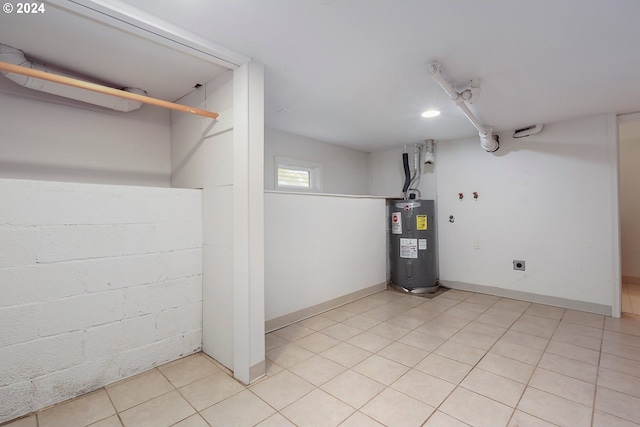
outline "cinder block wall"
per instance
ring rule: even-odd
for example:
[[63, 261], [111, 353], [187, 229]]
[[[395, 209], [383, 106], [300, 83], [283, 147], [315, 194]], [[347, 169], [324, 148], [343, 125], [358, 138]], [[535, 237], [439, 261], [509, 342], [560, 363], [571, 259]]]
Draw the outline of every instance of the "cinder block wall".
[[0, 179], [0, 423], [49, 405], [62, 401], [199, 350], [202, 344], [202, 199], [200, 190], [114, 186]]

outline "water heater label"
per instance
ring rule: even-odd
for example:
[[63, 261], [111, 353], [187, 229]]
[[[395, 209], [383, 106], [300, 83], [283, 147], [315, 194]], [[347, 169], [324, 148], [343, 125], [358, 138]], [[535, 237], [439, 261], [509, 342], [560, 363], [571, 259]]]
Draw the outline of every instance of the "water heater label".
[[416, 229], [419, 230], [427, 230], [428, 225], [427, 224], [427, 215], [417, 215], [416, 218]]
[[400, 258], [418, 258], [418, 239], [414, 239], [400, 238]]
[[421, 250], [427, 250], [427, 239], [418, 239], [418, 249]]
[[401, 212], [395, 212], [397, 213], [392, 213], [391, 218], [391, 224], [392, 234], [402, 234], [402, 219]]

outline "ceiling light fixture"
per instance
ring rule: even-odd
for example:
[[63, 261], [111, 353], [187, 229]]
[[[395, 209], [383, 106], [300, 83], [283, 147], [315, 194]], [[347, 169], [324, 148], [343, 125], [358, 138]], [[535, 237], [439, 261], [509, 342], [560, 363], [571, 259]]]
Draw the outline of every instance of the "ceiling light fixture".
[[440, 111], [436, 110], [427, 110], [421, 114], [421, 116], [427, 118], [431, 118], [436, 117], [440, 115]]

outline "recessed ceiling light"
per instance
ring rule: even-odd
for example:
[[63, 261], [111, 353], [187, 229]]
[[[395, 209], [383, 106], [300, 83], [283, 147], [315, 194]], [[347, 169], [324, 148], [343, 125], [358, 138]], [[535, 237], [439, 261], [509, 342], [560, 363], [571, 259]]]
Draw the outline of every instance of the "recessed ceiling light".
[[421, 114], [422, 117], [429, 118], [436, 117], [440, 115], [440, 111], [436, 110], [427, 110]]

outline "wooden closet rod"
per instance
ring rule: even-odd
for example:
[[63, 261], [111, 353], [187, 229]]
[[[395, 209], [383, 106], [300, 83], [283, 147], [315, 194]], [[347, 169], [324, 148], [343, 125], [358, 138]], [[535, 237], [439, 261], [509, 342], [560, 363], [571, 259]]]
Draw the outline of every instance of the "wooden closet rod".
[[16, 65], [0, 61], [0, 70], [6, 71], [35, 78], [49, 81], [87, 90], [128, 99], [135, 101], [175, 110], [194, 114], [215, 119], [219, 118], [219, 114], [196, 108], [170, 102], [109, 87], [72, 78]]

